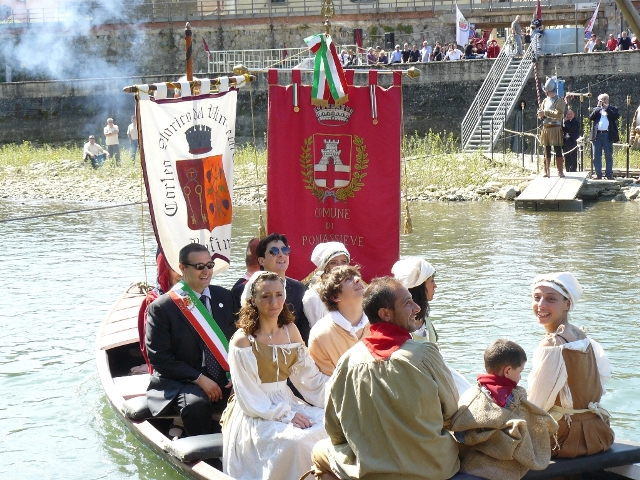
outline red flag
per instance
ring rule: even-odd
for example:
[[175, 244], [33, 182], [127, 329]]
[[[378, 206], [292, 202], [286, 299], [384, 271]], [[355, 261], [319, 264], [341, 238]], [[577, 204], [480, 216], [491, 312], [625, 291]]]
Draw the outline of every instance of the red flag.
[[210, 50], [206, 41], [204, 37], [202, 37], [203, 44], [205, 52], [210, 53]]
[[355, 42], [357, 47], [358, 53], [364, 53], [364, 49], [362, 47], [362, 33], [361, 29], [356, 29], [355, 32]]
[[267, 187], [268, 193], [267, 231], [286, 234], [291, 248], [291, 262], [287, 274], [294, 278], [302, 279], [316, 267], [309, 261], [313, 248], [319, 243], [338, 241], [344, 243], [351, 255], [352, 263], [361, 265], [363, 278], [368, 281], [377, 276], [388, 275], [393, 264], [399, 257], [400, 207], [400, 152], [402, 99], [401, 76], [394, 71], [394, 85], [388, 88], [377, 86], [377, 71], [370, 71], [371, 86], [349, 86], [349, 101], [345, 104], [313, 107], [311, 103], [312, 87], [301, 83], [299, 70], [292, 71], [294, 85], [283, 86], [277, 85], [277, 70], [269, 70], [269, 110]]
[[540, 0], [537, 0], [536, 17], [538, 20], [542, 20], [542, 17]]

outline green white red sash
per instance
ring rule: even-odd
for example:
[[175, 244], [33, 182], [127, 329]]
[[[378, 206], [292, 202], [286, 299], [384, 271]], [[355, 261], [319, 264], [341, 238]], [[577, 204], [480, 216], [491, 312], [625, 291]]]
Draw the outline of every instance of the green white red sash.
[[336, 105], [340, 105], [348, 102], [347, 85], [343, 69], [338, 57], [335, 46], [332, 42], [331, 36], [327, 34], [317, 34], [303, 39], [313, 53], [315, 53], [314, 76], [311, 101], [312, 105], [323, 106], [327, 106], [329, 98], [332, 97]]
[[227, 339], [207, 308], [200, 300], [198, 296], [184, 281], [179, 281], [168, 293], [171, 298], [192, 325], [196, 330], [221, 366], [225, 372], [229, 372], [228, 355], [229, 346]]

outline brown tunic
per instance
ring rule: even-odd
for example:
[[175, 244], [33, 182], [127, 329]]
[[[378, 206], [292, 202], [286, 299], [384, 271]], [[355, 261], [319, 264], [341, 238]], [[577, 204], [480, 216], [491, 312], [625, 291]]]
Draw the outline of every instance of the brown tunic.
[[[559, 450], [555, 445], [555, 439], [551, 437], [552, 449], [552, 457], [565, 458], [572, 458], [583, 455], [591, 455], [609, 449], [614, 440], [614, 433], [606, 422], [594, 413], [588, 412], [570, 415], [571, 421], [569, 425], [563, 416], [558, 422], [559, 428], [557, 435]], [[562, 353], [568, 376], [567, 383], [573, 399], [573, 406], [574, 410], [587, 409], [590, 402], [599, 402], [602, 395], [602, 388], [595, 356], [591, 344], [585, 352], [568, 349], [563, 349]], [[560, 405], [560, 399], [556, 398], [556, 405]]]
[[[268, 345], [260, 342], [250, 337], [251, 346], [257, 362], [258, 368], [258, 374], [262, 383], [268, 383], [279, 382], [287, 380], [291, 374], [290, 369], [297, 361], [297, 346], [290, 347], [287, 345]], [[276, 352], [276, 361], [274, 361], [274, 348]]]
[[562, 146], [564, 142], [562, 127], [562, 121], [565, 109], [565, 103], [563, 99], [557, 96], [551, 98], [547, 97], [543, 102], [542, 107], [544, 110], [544, 116], [541, 136], [540, 137], [540, 145]]

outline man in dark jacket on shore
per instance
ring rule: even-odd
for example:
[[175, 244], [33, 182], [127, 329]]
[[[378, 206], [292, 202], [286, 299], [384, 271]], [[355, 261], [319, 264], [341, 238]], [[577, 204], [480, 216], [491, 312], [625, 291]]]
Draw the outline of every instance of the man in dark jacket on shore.
[[593, 164], [595, 171], [595, 176], [593, 179], [602, 179], [602, 150], [604, 149], [606, 165], [605, 174], [607, 179], [613, 180], [613, 144], [619, 141], [619, 136], [617, 122], [619, 116], [618, 109], [614, 106], [609, 104], [609, 95], [605, 93], [598, 96], [598, 105], [591, 112], [589, 118], [591, 125], [590, 139], [593, 146]]
[[568, 172], [577, 172], [577, 140], [579, 136], [580, 125], [578, 119], [575, 118], [574, 111], [569, 109], [566, 113], [563, 126], [564, 142], [563, 147], [566, 170]]

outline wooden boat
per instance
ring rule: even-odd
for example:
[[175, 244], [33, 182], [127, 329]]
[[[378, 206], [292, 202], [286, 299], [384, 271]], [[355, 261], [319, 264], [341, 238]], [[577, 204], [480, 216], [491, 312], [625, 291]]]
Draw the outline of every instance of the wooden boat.
[[[113, 305], [107, 314], [99, 331], [96, 346], [96, 358], [100, 379], [108, 399], [121, 420], [145, 443], [179, 470], [191, 477], [208, 480], [229, 480], [233, 478], [221, 472], [222, 433], [172, 440], [167, 434], [174, 417], [166, 416], [151, 419], [143, 412], [146, 401], [145, 394], [149, 379], [149, 373], [131, 375], [131, 368], [144, 364], [138, 341], [137, 315], [145, 295], [144, 285], [134, 283]], [[604, 479], [629, 478], [640, 480], [640, 467], [634, 464], [640, 462], [640, 443], [618, 441], [606, 452], [586, 457], [552, 461], [545, 471], [530, 471], [524, 479], [560, 478], [585, 472], [602, 472]], [[453, 478], [466, 479], [480, 478], [464, 474], [458, 474]]]
[[222, 433], [172, 440], [167, 434], [174, 417], [166, 416], [151, 419], [147, 409], [145, 414], [146, 402], [145, 394], [149, 380], [149, 373], [131, 374], [131, 368], [146, 364], [139, 349], [138, 325], [138, 312], [146, 293], [145, 285], [133, 284], [127, 290], [113, 305], [108, 312], [99, 330], [95, 351], [99, 376], [107, 398], [118, 416], [135, 435], [179, 470], [191, 477], [208, 480], [229, 480], [233, 478], [221, 472]]

